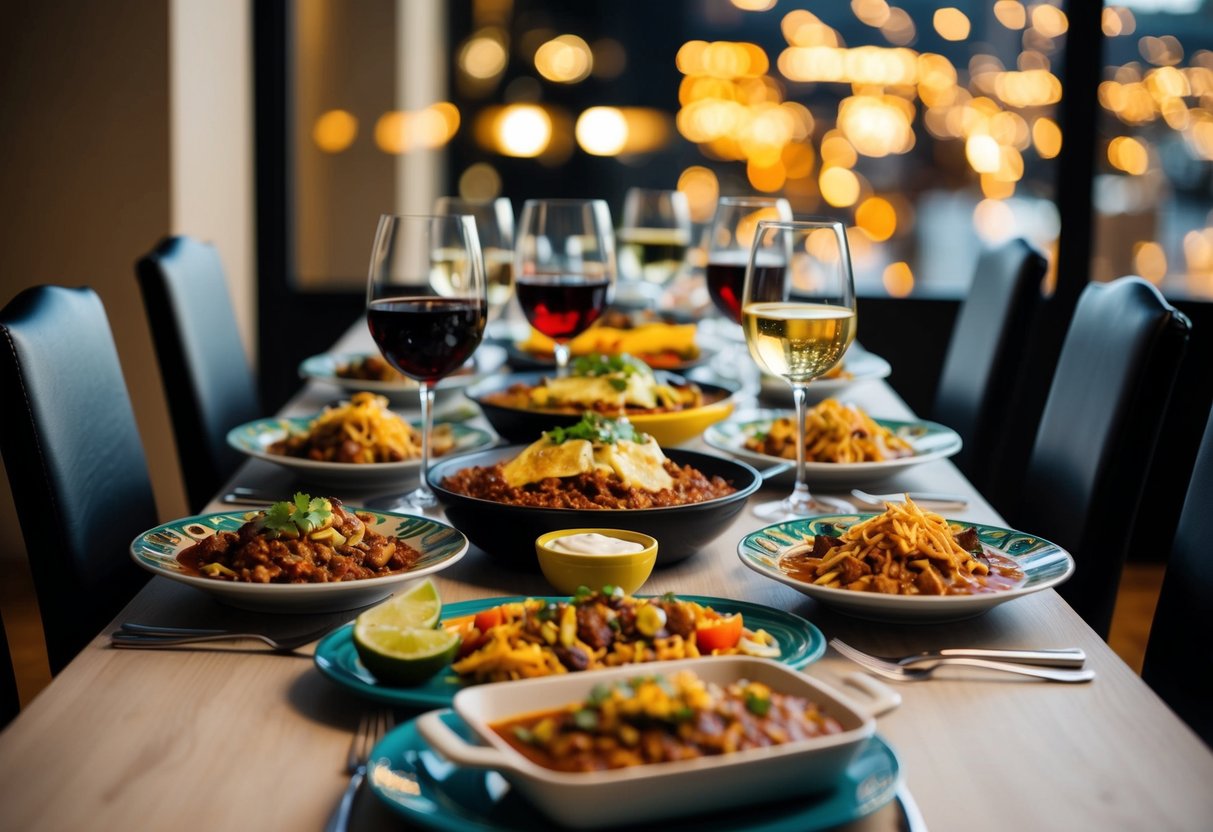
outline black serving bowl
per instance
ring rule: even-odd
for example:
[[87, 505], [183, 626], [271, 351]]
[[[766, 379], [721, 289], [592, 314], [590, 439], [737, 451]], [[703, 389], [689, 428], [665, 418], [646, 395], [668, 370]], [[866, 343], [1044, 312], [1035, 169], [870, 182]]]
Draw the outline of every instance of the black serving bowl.
[[733, 494], [706, 502], [647, 509], [562, 509], [529, 507], [500, 503], [459, 494], [442, 487], [442, 480], [462, 469], [475, 466], [490, 466], [518, 455], [526, 446], [514, 445], [442, 460], [432, 465], [426, 479], [443, 505], [449, 522], [467, 536], [471, 542], [511, 568], [538, 570], [534, 540], [545, 532], [574, 528], [613, 528], [642, 532], [658, 539], [657, 567], [665, 566], [690, 557], [724, 531], [762, 481], [758, 471], [742, 462], [697, 452], [674, 449], [665, 451], [668, 458], [680, 465], [691, 465], [709, 477], [719, 475], [738, 489]]
[[[465, 390], [465, 395], [478, 405], [496, 432], [508, 441], [529, 443], [537, 440], [543, 432], [556, 427], [571, 426], [581, 421], [582, 413], [568, 414], [503, 406], [484, 401], [486, 396], [506, 390], [516, 384], [537, 385], [546, 377], [552, 377], [554, 370], [545, 372], [527, 372], [487, 378]], [[632, 415], [628, 417], [636, 429], [653, 436], [663, 448], [680, 444], [698, 436], [709, 426], [728, 417], [733, 411], [738, 386], [727, 386], [696, 381], [706, 397], [716, 400], [704, 405], [676, 412]]]

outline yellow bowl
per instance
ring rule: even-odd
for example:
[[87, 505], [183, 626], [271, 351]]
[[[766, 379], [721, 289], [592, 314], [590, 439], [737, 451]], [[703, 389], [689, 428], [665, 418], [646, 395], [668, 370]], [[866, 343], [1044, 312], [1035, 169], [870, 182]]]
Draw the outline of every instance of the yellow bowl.
[[[634, 531], [602, 528], [576, 528], [549, 532], [538, 537], [535, 542], [536, 553], [542, 572], [552, 586], [562, 593], [573, 595], [581, 585], [596, 591], [607, 585], [621, 587], [628, 595], [636, 592], [649, 577], [656, 561], [658, 546], [657, 540], [649, 535]], [[593, 533], [641, 544], [646, 548], [638, 552], [619, 554], [576, 554], [554, 550], [549, 546], [555, 539], [581, 533]]]
[[734, 397], [730, 395], [720, 401], [687, 410], [664, 413], [632, 415], [629, 419], [638, 430], [653, 436], [659, 445], [663, 447], [675, 446], [701, 435], [710, 426], [725, 419], [732, 413], [735, 404]]

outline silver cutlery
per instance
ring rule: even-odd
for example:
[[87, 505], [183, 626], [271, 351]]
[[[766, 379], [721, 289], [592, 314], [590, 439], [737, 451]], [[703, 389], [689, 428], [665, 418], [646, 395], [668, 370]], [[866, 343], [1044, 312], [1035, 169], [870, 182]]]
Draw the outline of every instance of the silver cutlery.
[[346, 770], [350, 776], [350, 780], [334, 814], [325, 828], [327, 832], [346, 832], [355, 798], [365, 778], [370, 755], [373, 748], [386, 733], [394, 727], [394, 716], [390, 710], [383, 709], [370, 712], [363, 712], [347, 753]]
[[219, 501], [225, 504], [236, 505], [265, 505], [287, 498], [280, 494], [253, 488], [238, 486], [232, 488], [221, 497]]
[[[1083, 666], [1086, 658], [1085, 652], [1078, 648], [1014, 649], [1006, 648], [947, 648], [935, 651], [927, 651], [900, 657], [870, 656], [874, 659], [903, 666], [912, 666], [925, 661], [947, 658], [973, 658], [1044, 666], [1077, 668]], [[829, 645], [838, 647], [841, 653], [843, 649], [861, 652], [837, 639], [832, 639]]]
[[126, 622], [110, 636], [112, 646], [122, 648], [147, 649], [169, 648], [186, 644], [239, 640], [261, 640], [272, 652], [289, 653], [326, 635], [339, 625], [330, 624], [317, 630], [286, 637], [273, 637], [268, 634], [231, 631], [218, 629], [167, 627]]
[[838, 652], [876, 675], [896, 681], [918, 681], [928, 679], [941, 667], [958, 666], [972, 667], [1032, 677], [1050, 681], [1073, 683], [1088, 682], [1095, 678], [1094, 671], [1087, 669], [1074, 669], [1050, 667], [989, 660], [980, 658], [952, 657], [921, 659], [909, 666], [899, 664], [868, 655], [833, 638], [829, 644]]
[[911, 491], [886, 494], [873, 494], [854, 488], [851, 492], [853, 497], [865, 503], [876, 505], [881, 505], [885, 502], [903, 503], [907, 496], [915, 502], [925, 502], [945, 504], [949, 507], [963, 508], [968, 506], [968, 498], [962, 495], [944, 493]]

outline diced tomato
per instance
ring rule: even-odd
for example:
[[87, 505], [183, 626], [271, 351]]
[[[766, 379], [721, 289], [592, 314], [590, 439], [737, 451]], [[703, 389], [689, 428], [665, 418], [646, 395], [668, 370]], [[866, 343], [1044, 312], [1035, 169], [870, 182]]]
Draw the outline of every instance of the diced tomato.
[[493, 627], [502, 624], [504, 620], [504, 613], [500, 607], [494, 607], [477, 613], [474, 620], [476, 628], [484, 633]]
[[697, 628], [695, 635], [697, 648], [703, 653], [710, 653], [716, 650], [725, 650], [735, 647], [741, 638], [743, 626], [743, 618], [739, 613], [700, 624]]

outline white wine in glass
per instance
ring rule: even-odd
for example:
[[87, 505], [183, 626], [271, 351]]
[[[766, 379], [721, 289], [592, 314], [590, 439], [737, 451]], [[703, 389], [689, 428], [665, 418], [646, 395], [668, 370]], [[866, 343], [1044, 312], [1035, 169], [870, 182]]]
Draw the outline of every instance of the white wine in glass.
[[[498, 318], [514, 294], [513, 267], [514, 213], [509, 198], [501, 197], [488, 201], [477, 201], [443, 196], [435, 201], [435, 213], [439, 215], [465, 215], [473, 217], [484, 260], [490, 322]], [[444, 295], [450, 290], [449, 274], [458, 273], [458, 259], [463, 256], [461, 250], [453, 249], [446, 252], [436, 253], [434, 257], [435, 270], [440, 270], [448, 261], [452, 264], [446, 275], [437, 272], [434, 280], [435, 290]]]
[[649, 287], [643, 291], [653, 294], [675, 277], [682, 268], [691, 240], [692, 227], [688, 202], [684, 193], [676, 190], [660, 190], [630, 188], [625, 198], [622, 223], [616, 234], [620, 280]]
[[749, 352], [762, 368], [789, 381], [796, 406], [797, 435], [796, 484], [793, 493], [782, 500], [757, 505], [753, 512], [761, 518], [773, 521], [853, 509], [853, 505], [838, 499], [813, 497], [807, 487], [805, 460], [805, 423], [808, 384], [831, 370], [840, 362], [855, 337], [857, 322], [853, 276], [844, 226], [829, 219], [799, 222], [759, 222], [750, 253], [742, 295], [741, 322]]

